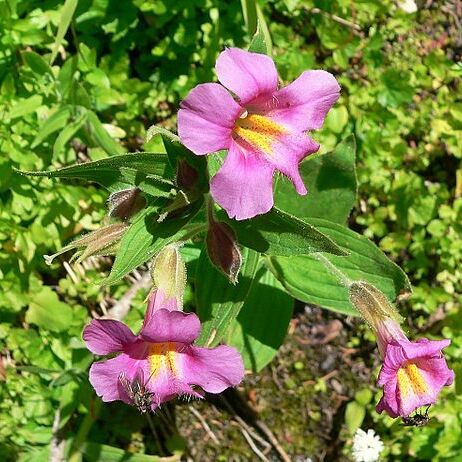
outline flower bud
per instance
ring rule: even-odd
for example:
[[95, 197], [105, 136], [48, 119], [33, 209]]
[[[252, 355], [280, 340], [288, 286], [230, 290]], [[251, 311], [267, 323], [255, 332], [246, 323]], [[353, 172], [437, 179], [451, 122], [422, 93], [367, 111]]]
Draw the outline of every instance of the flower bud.
[[181, 310], [183, 295], [186, 283], [186, 267], [179, 251], [179, 247], [176, 243], [163, 248], [153, 261], [151, 269], [151, 275], [154, 285], [154, 291], [161, 292], [164, 300], [168, 301], [174, 299], [177, 309]]
[[384, 294], [369, 283], [362, 281], [354, 281], [349, 287], [349, 297], [351, 302], [364, 318], [370, 328], [376, 332], [379, 326], [384, 320], [391, 319], [399, 323], [403, 320], [396, 309]]
[[187, 191], [191, 191], [196, 189], [197, 184], [199, 177], [197, 170], [190, 166], [185, 159], [179, 159], [177, 169], [177, 186], [181, 189]]
[[242, 262], [242, 257], [236, 239], [235, 234], [230, 226], [223, 222], [217, 222], [213, 220], [209, 220], [209, 226], [206, 239], [208, 255], [212, 263], [226, 276], [232, 284], [236, 284], [238, 277]]
[[115, 223], [101, 228], [95, 231], [89, 233], [75, 240], [71, 243], [63, 248], [58, 252], [52, 255], [44, 255], [45, 260], [48, 265], [51, 265], [52, 261], [58, 256], [70, 250], [77, 249], [70, 261], [75, 261], [78, 263], [91, 256], [96, 256], [111, 255], [115, 254], [117, 246], [124, 233], [128, 227], [123, 223]]
[[108, 199], [109, 210], [108, 215], [111, 217], [115, 217], [120, 219], [126, 221], [144, 207], [146, 203], [145, 199], [142, 197], [138, 188], [130, 188], [124, 190], [118, 191], [111, 194]]

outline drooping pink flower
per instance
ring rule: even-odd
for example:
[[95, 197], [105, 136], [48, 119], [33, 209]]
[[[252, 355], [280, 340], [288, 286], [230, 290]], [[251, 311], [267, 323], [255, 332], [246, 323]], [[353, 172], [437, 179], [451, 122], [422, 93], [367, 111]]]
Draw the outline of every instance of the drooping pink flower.
[[420, 407], [435, 403], [439, 394], [444, 386], [450, 385], [454, 379], [454, 372], [448, 367], [442, 352], [450, 343], [449, 339], [434, 341], [423, 338], [411, 343], [396, 321], [389, 319], [378, 326], [377, 342], [383, 359], [383, 365], [379, 375], [378, 384], [383, 387], [383, 395], [376, 408], [379, 413], [384, 411], [394, 418], [399, 416], [406, 417]]
[[240, 220], [268, 212], [273, 206], [272, 176], [276, 170], [290, 178], [299, 194], [304, 195], [307, 191], [299, 172], [299, 164], [302, 159], [319, 149], [319, 145], [306, 135], [306, 131], [320, 128], [328, 111], [339, 97], [340, 88], [332, 74], [322, 70], [305, 71], [296, 80], [286, 87], [278, 90], [278, 75], [273, 60], [268, 56], [231, 47], [220, 54], [216, 63], [216, 72], [222, 85], [215, 83], [200, 84], [193, 89], [182, 103], [178, 115], [178, 133], [182, 143], [197, 155], [202, 155], [225, 149], [229, 151], [223, 165], [211, 181], [211, 193], [215, 201], [226, 210], [230, 217]]
[[[239, 384], [244, 374], [243, 362], [237, 349], [223, 345], [213, 348], [204, 348], [192, 345], [199, 335], [200, 322], [196, 314], [179, 311], [170, 306], [166, 309], [159, 306], [160, 299], [155, 292], [151, 297], [144, 323], [137, 336], [123, 323], [115, 320], [94, 320], [84, 329], [83, 338], [89, 350], [98, 355], [106, 355], [118, 353], [116, 357], [95, 363], [90, 367], [89, 379], [97, 394], [106, 402], [120, 400], [137, 407], [144, 413], [150, 408], [154, 410], [162, 403], [180, 395], [202, 397], [201, 390], [212, 393], [219, 393], [227, 388]], [[193, 389], [193, 385], [201, 389]]]
[[401, 316], [383, 293], [372, 285], [364, 281], [353, 281], [349, 287], [349, 294], [350, 300], [376, 334], [378, 347], [383, 363], [379, 375], [378, 384], [383, 387], [383, 395], [376, 407], [377, 412], [386, 412], [393, 418], [400, 416], [405, 418], [420, 407], [435, 403], [439, 394], [444, 386], [450, 385], [454, 379], [454, 372], [448, 367], [442, 352], [450, 343], [449, 339], [434, 341], [423, 338], [411, 343], [400, 326]]

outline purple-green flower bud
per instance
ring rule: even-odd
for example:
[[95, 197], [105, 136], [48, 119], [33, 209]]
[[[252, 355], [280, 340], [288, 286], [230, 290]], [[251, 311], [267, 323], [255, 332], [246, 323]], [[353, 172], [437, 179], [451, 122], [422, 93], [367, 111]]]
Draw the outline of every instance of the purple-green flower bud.
[[187, 161], [183, 159], [179, 159], [177, 169], [177, 186], [181, 189], [185, 191], [192, 191], [196, 188], [199, 177], [198, 172], [194, 168], [189, 165]]
[[217, 222], [213, 220], [209, 220], [209, 226], [206, 239], [208, 254], [211, 261], [229, 280], [233, 284], [237, 284], [238, 276], [242, 263], [242, 258], [234, 232], [230, 226], [223, 222]]
[[108, 205], [109, 209], [108, 216], [113, 217], [126, 221], [144, 207], [147, 201], [142, 197], [138, 188], [130, 188], [124, 190], [118, 191], [111, 194], [108, 199]]

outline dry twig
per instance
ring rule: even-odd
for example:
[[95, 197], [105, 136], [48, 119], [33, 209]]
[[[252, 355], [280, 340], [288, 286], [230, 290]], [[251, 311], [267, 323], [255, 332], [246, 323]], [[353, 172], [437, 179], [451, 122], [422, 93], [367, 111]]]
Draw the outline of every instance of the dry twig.
[[189, 409], [194, 416], [198, 419], [204, 429], [211, 439], [215, 444], [219, 445], [220, 443], [218, 439], [211, 429], [210, 427], [202, 415], [193, 406], [189, 406]]
[[248, 432], [245, 429], [241, 428], [241, 432], [249, 445], [253, 451], [259, 458], [265, 462], [269, 462], [269, 458], [268, 460], [265, 455], [261, 452], [255, 444]]
[[128, 314], [132, 300], [140, 289], [144, 289], [148, 288], [152, 285], [151, 278], [149, 272], [147, 272], [141, 276], [140, 279], [136, 280], [127, 292], [121, 297], [119, 301], [114, 304], [112, 308], [107, 311], [107, 317], [113, 319], [121, 320]]

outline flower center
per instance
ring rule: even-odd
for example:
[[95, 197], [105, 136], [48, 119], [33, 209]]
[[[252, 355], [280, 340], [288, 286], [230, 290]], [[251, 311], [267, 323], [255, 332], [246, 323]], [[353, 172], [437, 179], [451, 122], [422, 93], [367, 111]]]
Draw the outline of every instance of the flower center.
[[165, 342], [163, 343], [153, 343], [149, 345], [148, 354], [148, 359], [150, 366], [152, 377], [154, 378], [160, 374], [164, 370], [175, 377], [177, 374], [177, 368], [175, 363], [176, 349], [176, 342]]
[[258, 114], [250, 114], [244, 113], [245, 116], [241, 116], [237, 121], [233, 131], [235, 135], [243, 140], [254, 148], [268, 155], [272, 155], [272, 143], [278, 138], [288, 133], [285, 128], [266, 117]]
[[427, 391], [427, 386], [424, 379], [419, 371], [418, 367], [414, 364], [410, 363], [405, 365], [398, 370], [397, 375], [397, 379], [400, 392], [402, 396], [407, 396], [412, 393], [419, 395], [424, 395]]

